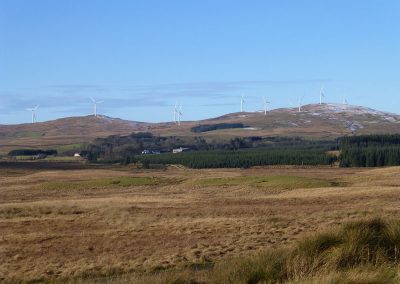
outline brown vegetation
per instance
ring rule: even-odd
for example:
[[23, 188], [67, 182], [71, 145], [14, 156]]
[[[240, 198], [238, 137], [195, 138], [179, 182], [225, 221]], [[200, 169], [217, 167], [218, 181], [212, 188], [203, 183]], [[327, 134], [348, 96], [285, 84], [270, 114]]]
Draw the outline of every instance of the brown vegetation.
[[[17, 171], [0, 170], [0, 279], [4, 281], [14, 281], [46, 279], [54, 280], [105, 279], [109, 281], [131, 283], [172, 282], [178, 279], [189, 279], [194, 278], [198, 281], [227, 278], [225, 267], [239, 257], [260, 255], [267, 250], [276, 249], [281, 250], [294, 244], [308, 235], [349, 221], [376, 216], [395, 218], [400, 215], [399, 202], [400, 168], [392, 168], [373, 170], [357, 169], [280, 167], [243, 170], [192, 170], [175, 168], [164, 171], [142, 171], [126, 168], [104, 169]], [[335, 282], [358, 273], [352, 268], [347, 271], [337, 271], [322, 275], [316, 273], [312, 276], [316, 284], [321, 279], [340, 279]], [[364, 270], [360, 275], [380, 276], [381, 270]], [[295, 277], [285, 277], [285, 281], [300, 280], [301, 272], [294, 272]], [[214, 268], [210, 277], [210, 269], [214, 265], [221, 268], [217, 274]], [[280, 186], [277, 182], [285, 184], [289, 178], [291, 186]], [[344, 242], [339, 236], [334, 240]], [[299, 263], [294, 256], [293, 261]]]

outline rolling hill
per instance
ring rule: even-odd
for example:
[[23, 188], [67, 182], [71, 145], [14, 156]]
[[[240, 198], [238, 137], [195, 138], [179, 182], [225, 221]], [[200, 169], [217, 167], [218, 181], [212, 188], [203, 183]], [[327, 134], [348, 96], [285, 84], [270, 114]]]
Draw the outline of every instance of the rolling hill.
[[[196, 136], [215, 137], [254, 136], [299, 136], [313, 138], [334, 138], [345, 135], [357, 134], [400, 133], [400, 115], [379, 111], [365, 107], [340, 104], [311, 104], [303, 106], [300, 113], [297, 108], [283, 108], [270, 111], [265, 116], [263, 112], [232, 113], [220, 117], [197, 121], [185, 121], [179, 126], [172, 122], [160, 123], [150, 123], [130, 121], [102, 116], [97, 117], [90, 116], [65, 118], [33, 124], [5, 125], [0, 125], [0, 153], [7, 153], [10, 149], [32, 147], [48, 148], [92, 141], [98, 137], [105, 137], [111, 135], [125, 135], [134, 132], [150, 132], [156, 135], [167, 136]], [[241, 128], [232, 128], [218, 129], [210, 131], [196, 132], [191, 131], [192, 127], [199, 126], [217, 125], [233, 125], [242, 124]]]

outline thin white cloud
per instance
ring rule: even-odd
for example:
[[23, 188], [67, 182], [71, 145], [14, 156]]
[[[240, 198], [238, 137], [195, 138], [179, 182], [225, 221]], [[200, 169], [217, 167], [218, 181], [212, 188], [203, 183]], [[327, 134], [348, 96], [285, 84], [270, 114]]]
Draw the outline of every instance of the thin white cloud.
[[[255, 88], [262, 88], [270, 86], [284, 86], [311, 84], [322, 84], [332, 81], [328, 79], [306, 79], [302, 80], [256, 80], [222, 81], [194, 82], [162, 84], [135, 86], [113, 86], [90, 84], [62, 84], [28, 88], [21, 88], [9, 91], [6, 90], [0, 91], [0, 104], [5, 113], [9, 113], [15, 110], [20, 110], [30, 106], [40, 104], [42, 108], [62, 110], [73, 112], [80, 111], [90, 104], [89, 95], [105, 101], [103, 108], [111, 110], [121, 108], [150, 107], [166, 107], [171, 105], [175, 100], [192, 99], [204, 99], [225, 100], [199, 105], [206, 106], [230, 106], [235, 105], [231, 102], [226, 102], [236, 97], [243, 92], [250, 92]], [[251, 94], [247, 98], [252, 99]]]

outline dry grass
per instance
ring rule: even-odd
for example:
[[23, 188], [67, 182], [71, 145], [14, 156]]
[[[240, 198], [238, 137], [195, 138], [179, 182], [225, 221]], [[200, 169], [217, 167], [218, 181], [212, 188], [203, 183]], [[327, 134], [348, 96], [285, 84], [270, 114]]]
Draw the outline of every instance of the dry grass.
[[[275, 168], [240, 170], [196, 170], [176, 169], [146, 172], [138, 171], [100, 170], [43, 171], [0, 175], [0, 260], [0, 278], [4, 281], [16, 281], [40, 279], [92, 279], [107, 276], [107, 281], [130, 283], [133, 272], [138, 283], [167, 283], [195, 274], [196, 279], [209, 279], [207, 267], [211, 263], [223, 263], [227, 260], [293, 244], [307, 234], [348, 221], [375, 215], [394, 218], [400, 216], [398, 184], [400, 185], [399, 168], [376, 170], [354, 169], [281, 167]], [[282, 181], [295, 180], [289, 190], [282, 190]], [[345, 274], [339, 273], [328, 276], [339, 280]], [[168, 268], [169, 273], [148, 274]], [[71, 183], [74, 190], [60, 190], [60, 186], [71, 187]], [[123, 181], [124, 186], [113, 181]], [[313, 186], [306, 186], [310, 181]]]
[[281, 175], [277, 176], [248, 176], [225, 178], [207, 178], [195, 180], [192, 185], [203, 187], [216, 187], [221, 186], [225, 187], [244, 186], [248, 186], [262, 188], [273, 191], [274, 192], [282, 190], [290, 190], [302, 188], [316, 188], [336, 186], [345, 186], [345, 183], [336, 181], [331, 181], [324, 179], [312, 178], [308, 177], [292, 176], [284, 176]]
[[59, 191], [73, 190], [102, 189], [107, 188], [128, 187], [143, 186], [163, 186], [171, 184], [179, 185], [180, 181], [178, 178], [172, 179], [149, 176], [150, 177], [128, 177], [124, 176], [122, 177], [118, 177], [103, 179], [97, 179], [81, 181], [67, 182], [49, 182], [38, 185], [38, 188], [42, 190], [61, 190]]

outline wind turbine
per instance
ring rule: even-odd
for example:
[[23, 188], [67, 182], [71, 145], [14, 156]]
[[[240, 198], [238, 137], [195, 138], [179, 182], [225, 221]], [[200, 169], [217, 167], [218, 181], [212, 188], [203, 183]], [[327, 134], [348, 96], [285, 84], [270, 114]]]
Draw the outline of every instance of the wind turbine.
[[244, 110], [244, 105], [246, 102], [243, 95], [241, 97], [241, 112], [245, 111]]
[[100, 104], [104, 102], [105, 101], [96, 101], [93, 97], [89, 97], [93, 103], [94, 117], [97, 117], [97, 104]]
[[301, 112], [302, 107], [302, 103], [304, 96], [303, 97], [299, 97], [298, 102], [298, 112]]
[[269, 102], [266, 97], [263, 98], [264, 104], [264, 114], [267, 115], [268, 108], [268, 104], [270, 104], [270, 100]]
[[36, 112], [39, 107], [39, 105], [35, 106], [37, 107], [31, 108], [26, 108], [27, 111], [31, 111], [32, 115], [32, 123], [35, 123], [37, 118], [36, 113]]
[[182, 111], [182, 105], [178, 106], [180, 107], [178, 108], [177, 102], [174, 107], [174, 123], [177, 123], [180, 127], [180, 119], [183, 114]]
[[175, 103], [174, 110], [173, 109], [174, 118], [174, 122], [175, 124], [177, 122], [177, 118], [176, 120], [178, 110], [177, 107], [177, 103]]
[[320, 105], [322, 105], [322, 99], [325, 98], [325, 95], [323, 91], [323, 87], [321, 87], [320, 92]]
[[179, 109], [175, 108], [175, 112], [177, 116], [178, 120], [177, 123], [178, 121], [178, 126], [180, 126], [181, 122], [181, 116], [183, 115], [182, 110], [182, 104], [181, 106], [180, 104]]

